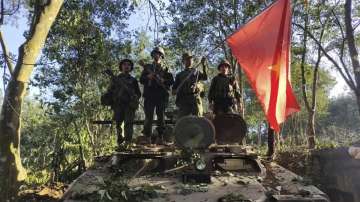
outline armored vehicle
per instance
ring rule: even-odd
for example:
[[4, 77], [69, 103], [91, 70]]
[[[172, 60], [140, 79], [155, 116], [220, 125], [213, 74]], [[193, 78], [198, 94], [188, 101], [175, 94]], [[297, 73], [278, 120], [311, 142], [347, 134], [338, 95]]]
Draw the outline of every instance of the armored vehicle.
[[314, 186], [306, 184], [304, 180], [299, 176], [273, 162], [264, 161], [258, 157], [252, 148], [241, 144], [247, 130], [246, 123], [239, 115], [227, 114], [211, 119], [190, 116], [184, 117], [177, 121], [173, 130], [174, 144], [158, 145], [135, 145], [107, 157], [98, 158], [95, 166], [84, 173], [72, 183], [63, 197], [64, 201], [171, 201], [219, 201], [226, 202], [235, 201], [239, 202], [252, 201], [260, 202], [265, 201], [295, 201], [299, 202], [312, 201], [324, 202], [329, 201], [326, 195]]

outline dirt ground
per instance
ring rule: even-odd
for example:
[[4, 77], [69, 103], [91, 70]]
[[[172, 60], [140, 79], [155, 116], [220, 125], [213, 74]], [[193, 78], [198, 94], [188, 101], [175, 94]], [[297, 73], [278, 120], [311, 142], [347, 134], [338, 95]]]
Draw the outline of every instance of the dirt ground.
[[300, 149], [296, 150], [286, 151], [281, 151], [277, 153], [275, 158], [274, 161], [285, 168], [301, 176], [307, 176], [307, 170], [308, 172], [307, 166], [307, 162], [308, 154], [305, 149], [298, 148]]
[[19, 194], [19, 200], [17, 201], [24, 202], [57, 202], [62, 196], [65, 190], [67, 189], [68, 185], [61, 183], [55, 183], [53, 184], [43, 185], [36, 187], [23, 187]]

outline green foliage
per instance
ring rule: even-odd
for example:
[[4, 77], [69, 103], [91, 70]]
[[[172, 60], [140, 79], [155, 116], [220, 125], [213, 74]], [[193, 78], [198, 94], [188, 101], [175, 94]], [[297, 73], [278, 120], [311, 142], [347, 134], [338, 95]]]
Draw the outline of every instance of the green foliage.
[[[220, 47], [224, 53], [214, 51], [210, 56], [211, 60], [217, 61], [219, 57], [225, 56], [230, 58], [229, 49], [223, 46], [225, 38], [236, 30], [258, 12], [266, 5], [258, 1], [244, 1], [240, 0], [232, 1], [215, 1], [195, 0], [193, 1], [171, 1], [167, 9], [173, 19], [172, 30], [165, 38], [168, 45], [176, 50], [182, 51], [187, 50], [191, 50], [195, 53], [199, 54], [203, 54], [211, 50], [216, 47]], [[228, 12], [224, 12], [225, 9]]]
[[360, 139], [358, 135], [360, 131], [360, 127], [358, 123], [360, 120], [358, 112], [356, 98], [351, 95], [347, 95], [339, 97], [332, 99], [328, 109], [328, 115], [319, 121], [318, 130], [323, 134], [323, 138], [334, 141], [338, 144], [343, 145], [348, 145], [359, 140]]
[[30, 170], [45, 170], [51, 166], [51, 156], [53, 152], [54, 138], [54, 131], [56, 127], [55, 123], [49, 119], [46, 113], [39, 104], [32, 101], [27, 100], [24, 104], [24, 112], [22, 115], [22, 137], [21, 141], [22, 145], [21, 149], [23, 165]]
[[124, 31], [127, 25], [126, 21], [133, 9], [131, 2], [127, 1], [66, 1], [48, 37], [41, 61], [49, 65], [38, 67], [32, 84], [38, 87], [43, 95], [38, 97], [40, 104], [34, 103], [28, 104], [29, 109], [25, 110], [31, 112], [25, 116], [22, 145], [23, 145], [24, 163], [29, 170], [36, 176], [44, 170], [53, 173], [52, 180], [70, 181], [82, 172], [85, 165], [90, 165], [94, 156], [107, 154], [114, 150], [115, 139], [111, 132], [112, 128], [92, 125], [90, 121], [100, 119], [111, 119], [111, 112], [100, 105], [99, 97], [108, 87], [110, 79], [103, 75], [102, 71], [108, 68], [118, 69], [118, 61], [124, 57], [130, 56], [126, 48], [129, 42], [123, 38], [129, 38], [129, 33]]
[[340, 145], [336, 142], [332, 140], [326, 139], [320, 139], [320, 141], [317, 141], [316, 148], [317, 149], [322, 149], [335, 148], [339, 146]]
[[346, 96], [339, 97], [332, 99], [332, 101], [329, 107], [329, 116], [324, 120], [327, 123], [323, 125], [329, 125], [335, 122], [338, 127], [351, 129], [351, 130], [359, 132], [360, 130], [360, 125], [358, 124], [360, 121], [356, 104], [356, 99], [354, 96], [350, 95], [344, 95]]

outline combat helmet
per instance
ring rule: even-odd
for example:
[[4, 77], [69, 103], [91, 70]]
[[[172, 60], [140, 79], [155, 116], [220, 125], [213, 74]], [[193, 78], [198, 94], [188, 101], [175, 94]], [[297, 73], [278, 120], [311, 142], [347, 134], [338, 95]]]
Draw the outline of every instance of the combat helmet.
[[165, 54], [164, 49], [161, 47], [155, 47], [151, 52], [151, 56], [154, 57], [154, 55], [156, 52], [161, 54], [161, 57], [164, 58]]
[[193, 54], [189, 51], [185, 52], [184, 52], [182, 56], [182, 58], [183, 60], [187, 58], [192, 58], [193, 56]]
[[220, 70], [220, 68], [223, 64], [224, 65], [228, 66], [228, 68], [231, 68], [231, 65], [228, 60], [224, 59], [223, 60], [222, 59], [217, 67], [218, 70]]
[[131, 72], [133, 70], [134, 66], [134, 64], [132, 60], [128, 59], [124, 59], [120, 61], [119, 65], [120, 71], [122, 71], [122, 67], [121, 69], [122, 64], [126, 62], [130, 63], [131, 68]]

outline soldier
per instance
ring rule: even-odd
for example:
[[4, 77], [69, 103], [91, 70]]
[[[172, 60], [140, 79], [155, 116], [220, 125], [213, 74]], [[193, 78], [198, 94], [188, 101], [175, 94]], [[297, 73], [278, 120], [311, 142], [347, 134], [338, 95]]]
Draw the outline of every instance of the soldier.
[[240, 100], [240, 95], [239, 88], [235, 79], [230, 73], [231, 64], [226, 60], [222, 60], [218, 66], [219, 74], [215, 77], [212, 80], [208, 96], [209, 103], [215, 114], [216, 115], [227, 113], [231, 113], [236, 106], [236, 102]]
[[119, 66], [121, 73], [117, 76], [113, 76], [112, 83], [110, 89], [112, 96], [113, 101], [111, 106], [114, 112], [114, 118], [116, 122], [117, 136], [117, 142], [119, 147], [123, 143], [124, 139], [122, 135], [122, 130], [121, 126], [124, 121], [124, 134], [126, 143], [130, 143], [132, 139], [133, 131], [133, 122], [135, 117], [135, 113], [138, 107], [141, 94], [139, 87], [138, 82], [130, 73], [133, 69], [134, 65], [130, 59], [125, 59], [120, 61]]
[[202, 73], [200, 72], [192, 66], [193, 62], [193, 55], [189, 52], [185, 52], [182, 57], [182, 61], [185, 67], [185, 69], [176, 75], [175, 82], [173, 86], [173, 94], [176, 94], [176, 105], [178, 106], [179, 110], [178, 118], [188, 115], [202, 116], [202, 101], [200, 96], [203, 91], [203, 88], [199, 82], [203, 80], [207, 80], [206, 66], [205, 62], [207, 58], [202, 58], [201, 61], [203, 69]]
[[[140, 83], [144, 85], [144, 93], [143, 91], [144, 102], [145, 120], [143, 133], [148, 139], [151, 143], [152, 129], [152, 125], [154, 113], [154, 110], [156, 110], [157, 120], [157, 131], [160, 138], [162, 136], [165, 128], [165, 122], [164, 117], [165, 109], [168, 103], [170, 86], [172, 86], [174, 81], [171, 73], [169, 73], [168, 69], [163, 65], [162, 61], [165, 55], [164, 50], [160, 47], [156, 47], [152, 50], [151, 55], [153, 59], [153, 63], [149, 64], [145, 64], [140, 79]], [[153, 137], [153, 141], [154, 139], [157, 137]]]

